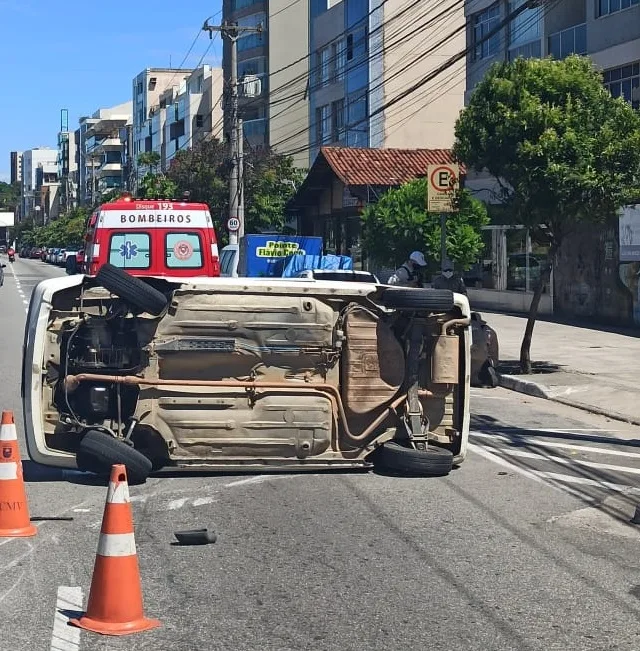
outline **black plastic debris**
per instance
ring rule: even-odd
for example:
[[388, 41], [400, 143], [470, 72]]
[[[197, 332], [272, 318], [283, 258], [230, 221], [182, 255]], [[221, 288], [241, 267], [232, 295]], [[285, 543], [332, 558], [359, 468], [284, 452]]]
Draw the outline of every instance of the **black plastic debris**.
[[215, 543], [217, 539], [217, 533], [210, 531], [206, 528], [197, 529], [173, 532], [180, 545], [202, 545]]

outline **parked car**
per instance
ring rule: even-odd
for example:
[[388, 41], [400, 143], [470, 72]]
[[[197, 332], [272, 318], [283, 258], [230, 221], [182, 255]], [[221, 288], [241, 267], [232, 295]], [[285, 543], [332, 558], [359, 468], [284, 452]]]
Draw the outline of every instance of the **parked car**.
[[0, 287], [2, 287], [4, 283], [4, 269], [5, 269], [7, 265], [3, 263], [1, 264], [0, 265]]
[[32, 249], [31, 248], [30, 257], [32, 259], [39, 259], [41, 256], [42, 252], [42, 248], [40, 247], [36, 247]]
[[471, 331], [472, 335], [471, 352], [471, 386], [486, 386], [493, 387], [497, 386], [498, 380], [496, 368], [499, 362], [499, 346], [497, 334], [487, 323], [479, 312], [471, 312]]
[[[466, 297], [447, 291], [386, 287], [372, 283], [260, 278], [204, 278], [172, 279], [135, 277], [108, 263], [95, 276], [71, 275], [41, 281], [32, 294], [25, 333], [22, 392], [28, 453], [34, 461], [50, 466], [82, 469], [105, 475], [113, 463], [125, 463], [133, 482], [144, 481], [153, 467], [243, 471], [355, 468], [376, 465], [400, 474], [443, 475], [466, 457], [469, 422], [470, 311]], [[421, 341], [424, 337], [436, 342], [425, 354]], [[415, 415], [404, 406], [410, 399]]]

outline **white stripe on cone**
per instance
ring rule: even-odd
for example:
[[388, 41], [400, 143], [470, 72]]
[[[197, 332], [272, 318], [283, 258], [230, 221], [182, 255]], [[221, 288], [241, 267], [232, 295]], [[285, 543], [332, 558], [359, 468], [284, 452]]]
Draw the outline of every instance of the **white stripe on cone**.
[[15, 480], [18, 478], [17, 469], [18, 471], [18, 466], [17, 462], [7, 462], [5, 463], [0, 463], [0, 480]]
[[114, 534], [109, 534], [101, 533], [97, 553], [98, 555], [106, 557], [120, 557], [136, 555], [136, 549], [134, 533]]
[[16, 429], [15, 424], [4, 424], [0, 426], [0, 440], [5, 441], [12, 441], [17, 440], [17, 433]]
[[130, 501], [129, 491], [127, 482], [122, 481], [117, 483], [111, 482], [109, 484], [107, 499], [107, 503], [116, 504], [122, 504], [129, 503]]

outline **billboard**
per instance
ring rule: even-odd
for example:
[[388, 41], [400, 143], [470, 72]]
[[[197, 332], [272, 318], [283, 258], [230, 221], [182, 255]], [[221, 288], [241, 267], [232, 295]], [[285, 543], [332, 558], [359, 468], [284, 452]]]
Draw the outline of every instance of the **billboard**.
[[623, 207], [619, 218], [619, 232], [620, 262], [635, 262], [640, 261], [640, 204]]

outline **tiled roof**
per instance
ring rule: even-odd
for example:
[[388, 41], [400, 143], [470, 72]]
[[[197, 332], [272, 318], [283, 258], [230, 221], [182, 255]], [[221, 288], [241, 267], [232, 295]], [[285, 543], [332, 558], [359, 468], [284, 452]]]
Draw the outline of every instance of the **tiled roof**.
[[450, 163], [455, 162], [452, 151], [447, 149], [390, 149], [322, 147], [320, 152], [335, 173], [346, 186], [370, 186], [399, 185], [416, 178], [426, 176], [428, 165]]

